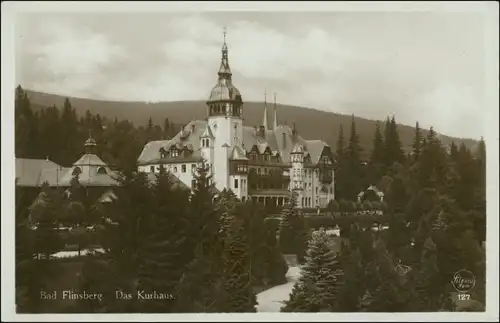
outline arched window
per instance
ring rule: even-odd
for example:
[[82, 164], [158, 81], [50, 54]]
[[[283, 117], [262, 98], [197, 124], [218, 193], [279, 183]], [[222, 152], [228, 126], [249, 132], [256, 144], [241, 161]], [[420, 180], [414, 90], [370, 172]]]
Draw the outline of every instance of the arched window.
[[99, 167], [97, 171], [98, 174], [107, 174], [107, 172], [105, 168], [103, 167]]

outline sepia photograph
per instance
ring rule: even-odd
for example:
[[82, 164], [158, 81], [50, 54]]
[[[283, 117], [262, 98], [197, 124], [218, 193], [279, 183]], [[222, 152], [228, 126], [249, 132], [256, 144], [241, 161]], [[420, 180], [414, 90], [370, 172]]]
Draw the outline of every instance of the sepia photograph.
[[332, 10], [320, 9], [329, 2], [132, 2], [15, 2], [2, 2], [2, 281], [2, 320], [10, 320], [54, 320], [59, 313], [65, 320], [126, 319], [125, 313], [147, 321], [150, 314], [164, 314], [156, 319], [235, 320], [382, 320], [453, 320], [498, 321], [498, 2], [379, 2], [330, 2]]

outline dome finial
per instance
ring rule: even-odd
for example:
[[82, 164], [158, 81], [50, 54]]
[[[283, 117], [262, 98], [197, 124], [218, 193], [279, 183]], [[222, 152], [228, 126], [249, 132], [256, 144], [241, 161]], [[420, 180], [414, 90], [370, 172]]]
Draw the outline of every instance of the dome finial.
[[226, 25], [224, 25], [223, 30], [224, 44], [226, 44], [226, 38], [227, 30]]

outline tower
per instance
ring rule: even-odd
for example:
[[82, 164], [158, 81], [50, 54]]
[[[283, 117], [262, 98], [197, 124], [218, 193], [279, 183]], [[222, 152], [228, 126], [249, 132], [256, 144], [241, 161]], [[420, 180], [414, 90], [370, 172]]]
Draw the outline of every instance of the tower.
[[232, 84], [232, 73], [229, 65], [228, 52], [228, 48], [226, 42], [226, 32], [224, 29], [224, 42], [222, 48], [222, 54], [220, 67], [218, 73], [218, 77], [216, 85], [212, 89], [207, 103], [208, 109], [208, 126], [214, 137], [213, 148], [213, 164], [214, 180], [216, 187], [220, 190], [229, 187], [229, 167], [228, 160], [230, 156], [231, 148], [240, 143], [243, 135], [242, 130], [242, 108], [243, 102], [242, 97], [238, 89]]
[[299, 206], [302, 206], [301, 202], [303, 195], [302, 193], [303, 189], [303, 177], [304, 155], [304, 148], [300, 143], [296, 143], [290, 155], [292, 167], [291, 170], [291, 180], [290, 187], [291, 191], [297, 194], [297, 199]]

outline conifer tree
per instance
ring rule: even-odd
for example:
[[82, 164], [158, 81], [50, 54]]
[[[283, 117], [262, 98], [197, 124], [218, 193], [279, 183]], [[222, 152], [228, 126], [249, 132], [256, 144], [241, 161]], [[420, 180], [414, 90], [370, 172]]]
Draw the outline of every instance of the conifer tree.
[[394, 115], [390, 120], [387, 117], [385, 132], [385, 137], [386, 159], [386, 163], [387, 167], [391, 167], [395, 162], [402, 163], [404, 162], [405, 155], [400, 143], [399, 135], [397, 130], [397, 126]]
[[[139, 266], [138, 277], [138, 285], [140, 289], [150, 293], [154, 291], [167, 293], [171, 293], [175, 290], [190, 259], [186, 256], [193, 252], [188, 250], [190, 246], [187, 240], [189, 224], [187, 220], [189, 203], [188, 192], [174, 188], [172, 181], [162, 165], [153, 187], [154, 201], [154, 209], [152, 215], [144, 225], [143, 229], [146, 236], [140, 251], [141, 262]], [[145, 300], [137, 304], [142, 312], [172, 312], [174, 304], [172, 300], [157, 299], [159, 300]]]
[[223, 258], [223, 272], [221, 281], [224, 295], [223, 300], [219, 302], [222, 312], [255, 312], [256, 296], [252, 289], [251, 257], [249, 253], [248, 242], [246, 241], [246, 235], [242, 220], [234, 218], [230, 226], [224, 247]]
[[62, 193], [58, 190], [51, 190], [46, 182], [42, 187], [42, 191], [34, 202], [31, 208], [31, 212], [30, 216], [31, 220], [36, 226], [35, 233], [35, 245], [38, 252], [44, 255], [45, 259], [48, 260], [52, 254], [60, 250], [61, 244], [60, 238], [55, 229], [58, 225], [63, 205], [62, 204]]
[[373, 148], [371, 156], [371, 163], [376, 164], [380, 164], [384, 162], [384, 143], [382, 135], [380, 131], [380, 128], [379, 123], [377, 123], [373, 141]]
[[351, 132], [349, 141], [348, 146], [346, 152], [347, 156], [346, 157], [348, 165], [347, 169], [348, 179], [344, 184], [347, 199], [348, 198], [354, 200], [359, 192], [362, 188], [363, 184], [363, 175], [361, 166], [360, 153], [362, 150], [359, 144], [359, 136], [356, 130], [354, 116], [352, 116]]
[[336, 283], [338, 279], [337, 277], [341, 272], [339, 262], [331, 248], [328, 237], [323, 228], [318, 231], [314, 232], [310, 241], [305, 263], [302, 268], [302, 275], [293, 287], [290, 298], [281, 309], [282, 312], [312, 312], [331, 311], [337, 299], [338, 292]]
[[118, 179], [121, 187], [115, 191], [116, 196], [106, 208], [103, 224], [105, 228], [102, 232], [101, 244], [108, 258], [106, 268], [106, 285], [101, 287], [106, 291], [105, 297], [108, 312], [133, 312], [138, 310], [136, 300], [124, 301], [116, 298], [115, 293], [119, 292], [136, 294], [139, 269], [141, 262], [140, 256], [145, 242], [149, 238], [148, 226], [154, 213], [154, 197], [146, 174], [138, 172], [127, 175], [121, 175]]
[[422, 150], [422, 136], [418, 121], [417, 123], [416, 121], [415, 131], [415, 135], [412, 149], [413, 148], [412, 153], [413, 151], [413, 157], [414, 161], [418, 161], [419, 158]]
[[220, 232], [221, 236], [225, 236], [225, 235], [232, 220], [237, 203], [237, 198], [235, 194], [229, 189], [223, 189], [218, 199], [218, 203], [220, 214]]
[[184, 272], [177, 290], [176, 310], [180, 312], [217, 312], [223, 304], [217, 303], [220, 287], [220, 277], [222, 264], [221, 259], [223, 244], [220, 234], [220, 213], [216, 208], [214, 204], [214, 187], [211, 183], [211, 178], [208, 174], [208, 167], [203, 165], [197, 169], [195, 186], [191, 198], [191, 204], [190, 211], [193, 224], [190, 225], [192, 229], [189, 234], [189, 240], [191, 244], [195, 246], [194, 257]]
[[345, 183], [347, 179], [346, 176], [347, 169], [346, 156], [345, 138], [344, 137], [342, 124], [340, 124], [339, 132], [336, 147], [336, 158], [335, 181], [335, 196], [338, 198], [345, 198]]
[[266, 280], [268, 284], [273, 285], [282, 284], [286, 283], [286, 275], [288, 268], [287, 264], [281, 251], [278, 245], [276, 237], [276, 231], [271, 227], [267, 226], [266, 229], [265, 243], [265, 247], [262, 253], [262, 262], [266, 268]]
[[293, 193], [288, 203], [283, 206], [281, 213], [281, 218], [279, 230], [279, 244], [282, 252], [286, 254], [291, 253], [295, 253], [294, 242], [295, 237], [294, 232], [294, 218], [298, 216], [297, 205], [297, 194]]

